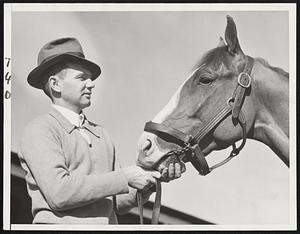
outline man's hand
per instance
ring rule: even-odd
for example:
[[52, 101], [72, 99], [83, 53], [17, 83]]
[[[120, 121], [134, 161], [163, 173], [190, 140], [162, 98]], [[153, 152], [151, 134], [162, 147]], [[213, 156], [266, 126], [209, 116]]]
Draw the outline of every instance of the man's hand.
[[179, 163], [177, 162], [175, 163], [171, 163], [170, 162], [169, 167], [159, 168], [161, 173], [161, 181], [165, 182], [169, 182], [170, 181], [178, 178], [182, 176], [180, 175], [186, 171], [186, 169], [185, 164], [182, 162]]
[[156, 184], [156, 179], [158, 179], [162, 176], [161, 175], [158, 171], [148, 171], [140, 167], [136, 166], [131, 166], [122, 169], [128, 181], [129, 186], [139, 190], [147, 190], [151, 187]]

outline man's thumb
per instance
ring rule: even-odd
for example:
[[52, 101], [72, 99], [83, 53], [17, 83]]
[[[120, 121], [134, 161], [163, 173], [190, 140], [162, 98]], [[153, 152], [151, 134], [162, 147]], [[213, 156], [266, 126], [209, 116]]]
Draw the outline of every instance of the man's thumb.
[[154, 171], [151, 173], [153, 177], [158, 179], [161, 178], [161, 174], [157, 171]]

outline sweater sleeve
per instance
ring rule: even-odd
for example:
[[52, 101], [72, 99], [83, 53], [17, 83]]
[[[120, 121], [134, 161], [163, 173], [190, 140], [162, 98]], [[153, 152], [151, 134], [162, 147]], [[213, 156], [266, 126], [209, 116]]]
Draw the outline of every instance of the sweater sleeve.
[[25, 134], [21, 143], [20, 154], [23, 160], [25, 161], [36, 184], [45, 198], [50, 208], [54, 210], [66, 210], [86, 205], [94, 202], [99, 199], [118, 194], [129, 193], [128, 182], [121, 170], [101, 174], [83, 175], [77, 175], [71, 174], [66, 165], [64, 155], [58, 137], [53, 134], [53, 130], [36, 124], [31, 124], [31, 126], [25, 130]]

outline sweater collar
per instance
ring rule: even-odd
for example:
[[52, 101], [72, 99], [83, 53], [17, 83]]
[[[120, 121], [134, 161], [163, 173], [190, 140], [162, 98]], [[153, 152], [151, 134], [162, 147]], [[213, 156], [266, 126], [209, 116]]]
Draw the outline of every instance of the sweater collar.
[[[50, 109], [49, 114], [54, 117], [65, 130], [69, 133], [70, 133], [76, 128], [80, 126], [79, 122], [80, 120], [79, 114], [76, 113], [63, 107], [55, 105], [52, 105]], [[93, 134], [99, 138], [101, 134], [98, 128], [97, 127], [96, 129], [97, 125], [85, 119], [84, 124], [81, 126], [85, 128]]]

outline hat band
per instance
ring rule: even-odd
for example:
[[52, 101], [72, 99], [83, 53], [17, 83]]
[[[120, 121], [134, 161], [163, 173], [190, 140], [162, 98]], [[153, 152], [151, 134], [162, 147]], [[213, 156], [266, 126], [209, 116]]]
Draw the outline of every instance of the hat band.
[[[68, 52], [64, 53], [65, 54], [67, 54], [82, 58], [85, 58], [84, 54], [80, 52]], [[41, 65], [45, 63], [53, 58], [58, 56], [61, 55], [63, 54], [60, 54], [56, 54], [51, 56], [50, 56], [46, 58], [43, 60], [42, 61], [39, 65]]]

